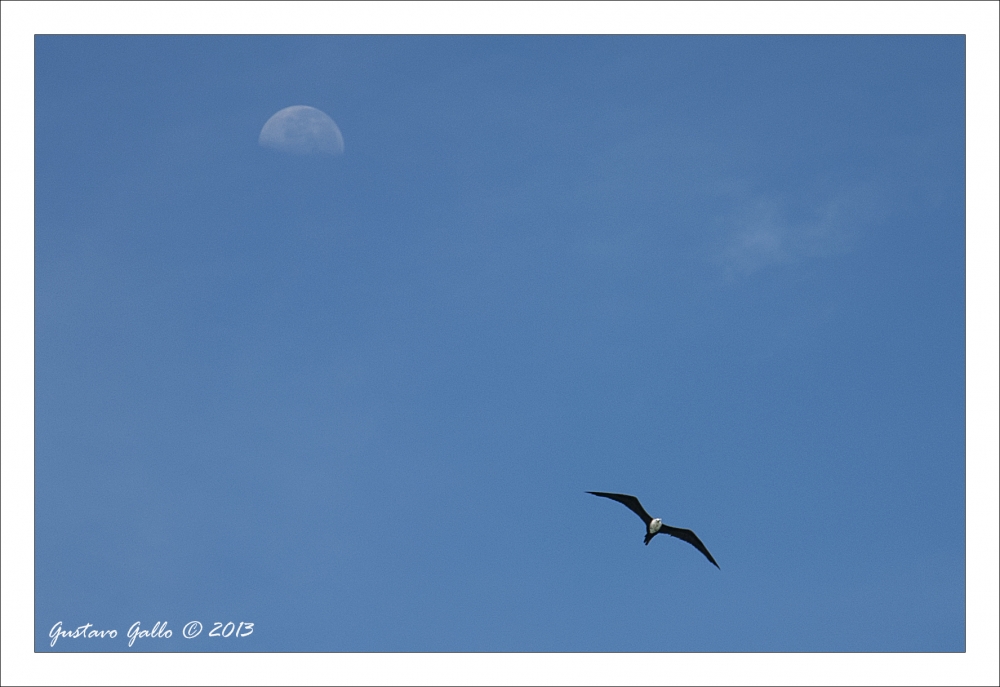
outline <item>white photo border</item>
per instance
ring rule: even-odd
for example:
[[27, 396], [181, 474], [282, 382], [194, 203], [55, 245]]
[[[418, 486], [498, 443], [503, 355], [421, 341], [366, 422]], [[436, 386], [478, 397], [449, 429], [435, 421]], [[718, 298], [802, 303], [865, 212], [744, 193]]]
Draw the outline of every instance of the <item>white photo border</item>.
[[[998, 226], [998, 128], [999, 3], [992, 2], [17, 2], [2, 2], [2, 243], [2, 348], [2, 622], [2, 683], [7, 684], [608, 684], [998, 684], [998, 626], [998, 453], [998, 310]], [[963, 654], [754, 654], [121, 654], [34, 654], [33, 488], [34, 378], [33, 204], [34, 40], [35, 34], [319, 34], [344, 34], [966, 34], [967, 44], [967, 516], [967, 651]]]

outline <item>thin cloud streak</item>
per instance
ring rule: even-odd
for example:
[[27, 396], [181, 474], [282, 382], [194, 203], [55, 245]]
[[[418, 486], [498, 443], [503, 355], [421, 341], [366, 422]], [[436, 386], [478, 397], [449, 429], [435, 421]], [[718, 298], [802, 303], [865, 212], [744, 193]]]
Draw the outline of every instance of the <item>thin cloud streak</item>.
[[738, 203], [736, 209], [722, 218], [721, 222], [725, 227], [721, 244], [717, 250], [716, 260], [730, 277], [745, 276], [778, 266], [799, 264], [812, 259], [826, 259], [845, 254], [854, 249], [861, 233], [876, 222], [881, 213], [876, 210], [876, 204], [859, 192], [846, 192], [833, 199], [818, 205], [811, 211], [793, 213], [789, 205], [764, 196]]

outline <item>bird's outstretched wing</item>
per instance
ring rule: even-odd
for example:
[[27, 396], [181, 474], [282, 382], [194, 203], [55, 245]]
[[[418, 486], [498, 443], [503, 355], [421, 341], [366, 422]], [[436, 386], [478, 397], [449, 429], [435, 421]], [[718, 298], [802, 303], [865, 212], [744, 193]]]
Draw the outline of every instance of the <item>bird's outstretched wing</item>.
[[640, 517], [648, 527], [652, 519], [642, 506], [639, 501], [635, 496], [621, 494], [600, 492], [586, 492], [594, 495], [614, 500], [619, 502], [626, 506]]
[[705, 555], [710, 562], [718, 568], [719, 566], [705, 546], [693, 531], [686, 529], [673, 527], [666, 525], [662, 525], [658, 533], [664, 533], [687, 542], [692, 545]]

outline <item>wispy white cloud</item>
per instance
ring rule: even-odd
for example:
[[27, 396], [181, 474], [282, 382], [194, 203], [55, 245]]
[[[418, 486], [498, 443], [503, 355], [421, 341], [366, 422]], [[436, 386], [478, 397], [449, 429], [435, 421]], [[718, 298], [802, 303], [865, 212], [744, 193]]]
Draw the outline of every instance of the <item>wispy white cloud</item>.
[[842, 192], [833, 198], [815, 202], [811, 208], [804, 208], [763, 196], [751, 198], [744, 194], [734, 204], [734, 209], [721, 218], [722, 236], [716, 259], [731, 276], [746, 275], [776, 266], [796, 264], [812, 259], [830, 258], [850, 251], [856, 244], [860, 232], [876, 219], [875, 203], [862, 192]]

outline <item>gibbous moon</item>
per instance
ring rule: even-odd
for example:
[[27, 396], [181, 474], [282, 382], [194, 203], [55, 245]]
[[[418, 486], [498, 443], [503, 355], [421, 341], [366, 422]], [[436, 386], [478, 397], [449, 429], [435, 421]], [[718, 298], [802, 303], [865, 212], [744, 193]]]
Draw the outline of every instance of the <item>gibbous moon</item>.
[[334, 120], [320, 110], [306, 105], [298, 105], [285, 108], [274, 114], [264, 125], [259, 136], [259, 145], [282, 152], [301, 155], [317, 154], [338, 155], [344, 152], [344, 143], [342, 135]]

